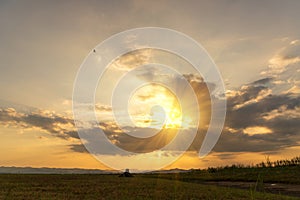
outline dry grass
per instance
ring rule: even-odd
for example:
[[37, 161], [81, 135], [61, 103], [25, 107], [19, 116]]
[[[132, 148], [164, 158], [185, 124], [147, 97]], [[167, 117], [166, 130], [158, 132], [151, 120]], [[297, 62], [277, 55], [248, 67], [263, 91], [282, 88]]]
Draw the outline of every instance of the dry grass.
[[205, 185], [194, 183], [156, 178], [146, 178], [139, 175], [132, 178], [120, 178], [116, 175], [37, 175], [7, 174], [5, 175], [0, 175], [0, 199], [87, 199], [292, 199], [294, 198], [283, 196], [273, 195], [265, 193], [254, 192], [250, 190], [243, 190]]

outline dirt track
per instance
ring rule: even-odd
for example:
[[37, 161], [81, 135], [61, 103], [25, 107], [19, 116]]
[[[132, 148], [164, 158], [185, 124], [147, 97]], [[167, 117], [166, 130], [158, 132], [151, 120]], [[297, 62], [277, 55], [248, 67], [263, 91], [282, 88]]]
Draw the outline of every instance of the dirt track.
[[263, 186], [258, 184], [255, 182], [241, 182], [221, 181], [208, 181], [206, 182], [202, 182], [202, 184], [214, 185], [226, 187], [231, 187], [243, 189], [251, 189], [249, 188], [255, 189], [255, 187], [257, 191], [264, 191], [270, 193], [276, 194], [280, 194], [297, 197], [300, 197], [300, 185], [287, 184], [275, 183], [263, 183]]

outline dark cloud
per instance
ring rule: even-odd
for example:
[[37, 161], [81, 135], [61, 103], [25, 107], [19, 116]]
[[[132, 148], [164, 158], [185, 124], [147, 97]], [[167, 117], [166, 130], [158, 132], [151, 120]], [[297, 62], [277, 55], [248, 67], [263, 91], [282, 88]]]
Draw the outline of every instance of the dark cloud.
[[[267, 83], [272, 83], [272, 79], [267, 78], [259, 80], [245, 86], [242, 86], [235, 96], [228, 97], [228, 105], [227, 116], [225, 124], [226, 130], [225, 128], [217, 144], [213, 150], [217, 152], [251, 152], [274, 151], [288, 147], [299, 145], [298, 142], [300, 139], [300, 120], [299, 115], [289, 116], [289, 113], [296, 112], [298, 111], [296, 109], [300, 107], [300, 97], [298, 96], [287, 94], [270, 94], [259, 99], [261, 92], [271, 89], [263, 85]], [[257, 134], [249, 135], [244, 133], [244, 130], [248, 127], [265, 127], [273, 132], [269, 134]], [[273, 114], [272, 111], [283, 110], [280, 108], [286, 108], [278, 116]], [[240, 107], [236, 107], [236, 105], [243, 105]], [[227, 131], [231, 129], [235, 131]]]
[[[294, 146], [299, 146], [300, 136], [300, 117], [299, 113], [300, 107], [300, 95], [298, 90], [299, 86], [300, 45], [299, 41], [293, 41], [290, 45], [284, 48], [270, 60], [270, 64], [268, 69], [262, 73], [271, 76], [260, 79], [249, 84], [244, 85], [235, 91], [229, 94], [227, 100], [228, 104], [227, 111], [227, 116], [225, 124], [225, 128], [217, 144], [213, 150], [217, 152], [268, 152], [268, 154], [282, 150], [282, 149]], [[245, 130], [252, 127], [254, 129], [258, 127], [255, 134], [246, 134]], [[271, 130], [271, 133], [263, 134], [263, 128]], [[260, 129], [262, 132], [260, 135]]]
[[0, 123], [13, 126], [20, 126], [23, 128], [39, 128], [44, 130], [57, 137], [65, 139], [72, 138], [79, 138], [76, 130], [75, 129], [73, 119], [58, 115], [52, 112], [44, 111], [38, 111], [26, 113], [24, 112], [18, 112], [13, 108], [6, 108], [4, 109], [0, 109]]
[[[244, 97], [237, 96], [239, 97], [228, 98], [228, 105], [227, 114], [226, 125], [233, 128], [245, 128], [251, 126], [259, 125], [263, 125], [267, 122], [262, 117], [273, 110], [280, 108], [282, 106], [287, 106], [288, 109], [292, 110], [299, 106], [300, 106], [300, 98], [287, 95], [269, 95], [262, 99], [257, 102], [249, 103], [249, 104], [235, 110], [235, 105], [244, 103], [246, 101], [243, 101]], [[253, 90], [252, 88], [249, 95], [245, 94], [247, 96], [247, 101], [252, 100], [248, 97], [252, 95], [252, 99], [257, 99], [256, 98], [258, 94], [253, 96]], [[257, 88], [257, 90], [261, 90], [263, 88]]]
[[[285, 93], [272, 94], [272, 90], [277, 80], [273, 78], [264, 78], [242, 86], [227, 96], [227, 116], [224, 129], [218, 142], [213, 150], [216, 152], [275, 152], [281, 149], [293, 146], [297, 146], [300, 139], [300, 114], [297, 115], [300, 105], [300, 96], [295, 94]], [[65, 139], [74, 138], [79, 138], [72, 119], [60, 115], [52, 112], [41, 111], [29, 112], [18, 112], [12, 108], [0, 109], [0, 123], [27, 128], [37, 127], [44, 130], [57, 137]], [[123, 149], [132, 152], [141, 153], [150, 152], [160, 148], [168, 144], [175, 133], [165, 132], [161, 132], [155, 136], [147, 139], [142, 139], [131, 136], [124, 133], [119, 129], [117, 125], [111, 122], [103, 122], [99, 124], [105, 132], [108, 139], [113, 143]], [[201, 111], [207, 111], [202, 119], [196, 138], [188, 150], [191, 151], [198, 151], [201, 145], [210, 121], [210, 100], [208, 88], [208, 84], [204, 82], [202, 78], [192, 74], [188, 74], [184, 76], [188, 81], [195, 92], [199, 102], [199, 107]], [[266, 134], [260, 133], [248, 134], [244, 130], [250, 127], [264, 127], [271, 131], [271, 133]], [[138, 135], [154, 130], [146, 128], [128, 127], [122, 127], [126, 130]], [[80, 144], [71, 144], [70, 150], [83, 153], [87, 152], [84, 146]], [[99, 105], [95, 108], [101, 111], [111, 111], [111, 107]], [[92, 140], [91, 149], [95, 152], [100, 141]], [[92, 133], [97, 133], [100, 129], [99, 125], [96, 125], [88, 131]], [[107, 150], [100, 153], [113, 155], [117, 152]], [[181, 78], [177, 77], [173, 77], [179, 84]], [[229, 156], [223, 156], [224, 159]]]
[[[214, 149], [215, 152], [271, 152], [296, 145], [300, 138], [299, 133], [300, 127], [299, 123], [299, 118], [290, 118], [283, 114], [279, 117], [274, 117], [270, 119], [266, 118], [271, 112], [284, 106], [287, 111], [293, 111], [300, 106], [300, 97], [287, 94], [267, 94], [273, 84], [274, 78], [264, 78], [245, 85], [238, 89], [235, 94], [228, 97], [228, 107], [227, 118], [225, 124], [225, 128], [217, 144]], [[140, 140], [122, 133], [114, 124], [106, 123], [102, 125], [107, 128], [105, 131], [108, 138], [118, 146], [126, 150], [139, 153], [152, 151], [168, 143], [166, 139], [161, 136], [169, 134], [163, 134], [151, 140]], [[210, 110], [210, 100], [207, 85], [201, 78], [193, 75], [185, 75], [200, 101], [200, 110]], [[194, 141], [188, 150], [191, 151], [198, 151], [201, 145], [207, 129], [204, 127], [209, 123], [210, 115], [208, 111], [206, 119], [203, 120]], [[273, 132], [269, 134], [258, 134], [248, 135], [243, 131], [249, 127], [264, 127], [269, 129]], [[126, 127], [122, 127], [127, 130], [138, 135], [146, 131], [151, 131], [146, 128]], [[77, 146], [73, 146], [72, 150], [84, 153], [84, 149]], [[105, 152], [109, 154], [113, 154], [113, 152]]]
[[252, 85], [266, 85], [266, 84], [271, 82], [273, 79], [274, 78], [268, 77], [266, 78], [264, 78], [253, 82]]
[[236, 155], [229, 153], [224, 153], [217, 155], [218, 158], [222, 160], [232, 159], [236, 157]]
[[[290, 113], [296, 113], [300, 105], [300, 97], [298, 93], [285, 92], [283, 88], [289, 89], [292, 86], [297, 86], [298, 82], [297, 74], [299, 74], [299, 69], [296, 63], [287, 62], [289, 66], [284, 66], [283, 71], [276, 71], [276, 76], [265, 77], [240, 87], [227, 96], [227, 116], [223, 132], [217, 144], [214, 149], [215, 152], [276, 152], [280, 149], [299, 145], [300, 137], [300, 119], [299, 115]], [[163, 77], [171, 82], [175, 82], [178, 86], [178, 91], [184, 92], [184, 88], [182, 88], [182, 79], [186, 79], [189, 82], [195, 93], [199, 102], [199, 107], [201, 111], [206, 111], [202, 120], [195, 140], [189, 149], [191, 151], [198, 151], [201, 145], [207, 129], [205, 127], [210, 123], [210, 113], [211, 101], [208, 88], [214, 89], [216, 86], [210, 83], [205, 83], [202, 77], [192, 74], [186, 74], [181, 77], [164, 75]], [[133, 138], [128, 138], [125, 134], [112, 132], [109, 138], [116, 141], [122, 147], [139, 152], [153, 149], [153, 146], [148, 148], [146, 143], [135, 142], [134, 150], [130, 149], [133, 143], [128, 143]], [[289, 59], [298, 57], [299, 53], [298, 48], [294, 47], [292, 49], [283, 51], [281, 59]], [[153, 79], [154, 74], [159, 73], [156, 71], [148, 71], [143, 74], [142, 78]], [[253, 129], [257, 128], [254, 133], [248, 133], [244, 130]], [[130, 131], [144, 131], [131, 128]], [[262, 132], [269, 129], [271, 133]], [[276, 116], [274, 113], [279, 112]]]
[[88, 153], [87, 149], [83, 146], [85, 145], [79, 144], [72, 144], [68, 146], [70, 149], [72, 151], [80, 153]]
[[280, 149], [295, 145], [296, 143], [295, 141], [291, 141], [291, 139], [278, 140], [275, 136], [271, 134], [267, 135], [260, 135], [250, 136], [245, 134], [241, 131], [237, 133], [223, 132], [216, 146], [215, 146], [213, 151], [218, 152], [260, 152], [271, 151]]

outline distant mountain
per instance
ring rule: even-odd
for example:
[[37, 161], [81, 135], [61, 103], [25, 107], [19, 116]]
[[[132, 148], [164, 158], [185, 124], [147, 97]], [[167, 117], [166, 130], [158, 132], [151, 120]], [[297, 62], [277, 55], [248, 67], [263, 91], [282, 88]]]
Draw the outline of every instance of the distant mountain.
[[148, 172], [149, 173], [185, 173], [193, 171], [190, 169], [189, 170], [174, 168], [176, 169], [163, 170], [159, 170]]
[[[123, 173], [123, 171], [113, 170], [108, 170], [90, 169], [70, 168], [48, 168], [44, 167], [44, 168], [23, 167], [2, 167], [4, 166], [0, 167], [0, 174], [116, 174]], [[130, 170], [134, 173], [186, 173], [191, 171], [192, 170], [188, 170], [180, 169], [176, 168], [176, 169], [163, 170], [147, 171], [149, 172], [134, 170]]]
[[23, 167], [0, 167], [0, 174], [19, 174], [17, 173], [24, 174], [113, 174], [120, 173], [119, 171], [111, 170], [88, 169], [68, 168], [41, 168]]

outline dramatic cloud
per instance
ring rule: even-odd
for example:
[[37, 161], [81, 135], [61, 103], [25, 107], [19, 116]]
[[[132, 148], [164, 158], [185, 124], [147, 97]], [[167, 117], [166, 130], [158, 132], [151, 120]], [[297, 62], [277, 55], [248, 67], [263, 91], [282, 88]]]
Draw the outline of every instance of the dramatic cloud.
[[0, 124], [7, 126], [19, 126], [23, 128], [38, 128], [46, 131], [54, 136], [59, 137], [65, 139], [74, 138], [78, 139], [79, 138], [76, 130], [75, 129], [73, 119], [54, 113], [56, 112], [44, 111], [41, 110], [27, 113], [23, 112], [18, 112], [13, 108], [2, 108], [0, 111]]
[[250, 151], [254, 152], [269, 151], [274, 151], [285, 148], [299, 145], [300, 137], [300, 117], [299, 113], [300, 109], [300, 94], [298, 89], [300, 84], [299, 80], [300, 74], [300, 46], [298, 41], [293, 41], [290, 45], [282, 50], [271, 59], [269, 67], [261, 74], [270, 76], [242, 86], [236, 90], [232, 90], [227, 92], [228, 108], [227, 117], [224, 131], [217, 145], [214, 150], [218, 152], [243, 152]]
[[[300, 128], [299, 119], [300, 121], [300, 97], [290, 94], [272, 94], [272, 90], [274, 86], [279, 87], [273, 82], [278, 79], [268, 78], [264, 78], [242, 86], [237, 90], [228, 91], [228, 109], [227, 118], [223, 132], [218, 143], [214, 149], [215, 152], [253, 152], [272, 151], [297, 145], [300, 138], [299, 132]], [[1, 124], [13, 126], [20, 126], [23, 128], [39, 128], [46, 131], [52, 135], [64, 139], [74, 138], [78, 139], [78, 135], [74, 126], [73, 119], [49, 111], [19, 112], [12, 108], [0, 109], [0, 118]], [[124, 149], [135, 152], [150, 152], [163, 146], [169, 142], [168, 138], [163, 137], [172, 133], [162, 133], [155, 137], [149, 140], [140, 140], [123, 133], [115, 123], [109, 122], [103, 122], [98, 126], [93, 127], [90, 131], [97, 132], [101, 128], [104, 130], [108, 138], [116, 145]], [[207, 87], [201, 78], [190, 75], [185, 75], [201, 100], [200, 106], [204, 109], [210, 109]], [[200, 128], [195, 141], [189, 149], [191, 151], [198, 151], [202, 142], [206, 128]], [[139, 136], [148, 132], [154, 131], [155, 129], [131, 127], [122, 127], [127, 131]], [[69, 146], [72, 151], [84, 153], [87, 152], [83, 145], [75, 143]], [[95, 109], [99, 112], [104, 112], [111, 111], [111, 107], [98, 104]], [[114, 152], [109, 151], [104, 153], [112, 155]], [[149, 97], [140, 96], [141, 100]]]
[[[294, 41], [287, 47], [280, 51], [271, 59], [267, 70], [264, 71], [260, 79], [244, 85], [236, 89], [227, 90], [227, 116], [223, 132], [217, 144], [214, 149], [215, 152], [273, 152], [290, 147], [299, 145], [300, 137], [300, 92], [299, 94], [300, 76], [300, 50], [298, 41]], [[0, 109], [0, 123], [7, 126], [19, 126], [23, 128], [38, 128], [46, 131], [52, 135], [64, 139], [79, 138], [72, 119], [49, 111], [38, 111], [30, 112], [18, 111], [12, 106]], [[150, 152], [160, 148], [167, 144], [171, 140], [174, 133], [169, 130], [162, 131], [155, 136], [145, 139], [139, 139], [138, 137], [148, 135], [156, 129], [127, 126], [122, 127], [125, 132], [129, 132], [136, 136], [128, 135], [123, 132], [114, 121], [105, 120], [98, 125], [91, 126], [89, 131], [96, 132], [101, 128], [112, 143], [126, 150], [139, 153], [144, 152]], [[169, 82], [175, 83], [179, 91], [184, 92], [185, 88], [181, 88], [182, 84], [183, 78], [189, 82], [198, 99], [202, 117], [196, 138], [188, 150], [191, 151], [198, 151], [207, 130], [207, 126], [210, 120], [210, 100], [208, 88], [215, 88], [213, 84], [204, 82], [202, 78], [194, 74], [186, 74], [181, 77], [177, 76], [172, 76], [155, 70], [153, 71], [140, 71], [138, 78], [146, 80], [151, 80], [154, 76], [157, 79], [163, 78]], [[102, 104], [96, 104], [95, 108], [98, 113], [112, 113], [112, 107]], [[84, 146], [75, 142], [68, 147], [73, 151], [78, 152], [86, 152]], [[138, 96], [138, 101], [145, 101], [150, 100], [156, 96], [151, 93], [144, 93]], [[137, 59], [140, 59], [140, 55], [121, 62], [128, 66]], [[108, 151], [103, 153], [109, 155], [114, 155], [115, 152]], [[190, 130], [185, 130], [188, 136]], [[92, 112], [93, 108], [85, 112]], [[99, 144], [95, 141], [95, 145]]]
[[[273, 151], [299, 145], [300, 135], [300, 117], [299, 113], [300, 105], [300, 95], [296, 93], [283, 91], [283, 88], [292, 88], [299, 87], [299, 82], [295, 81], [296, 77], [299, 77], [299, 69], [300, 63], [289, 63], [284, 66], [284, 70], [274, 76], [262, 78], [249, 84], [243, 85], [239, 88], [235, 90], [229, 90], [227, 93], [227, 116], [223, 132], [214, 150], [216, 152], [258, 152]], [[203, 84], [200, 79], [196, 80], [192, 77], [194, 86]], [[201, 144], [194, 142], [195, 147], [190, 150], [197, 150]], [[286, 82], [287, 73], [292, 74]], [[294, 57], [298, 54], [293, 53]], [[192, 76], [186, 76], [191, 79]], [[203, 90], [199, 91], [200, 95]]]
[[273, 87], [274, 92], [279, 93], [286, 93], [299, 95], [300, 93], [299, 87], [300, 83], [300, 75], [299, 77], [300, 69], [299, 71], [300, 65], [300, 42], [297, 40], [291, 42], [288, 46], [282, 49], [275, 55], [269, 60], [269, 64], [267, 69], [260, 73], [264, 76], [272, 77], [272, 84], [277, 87]]

